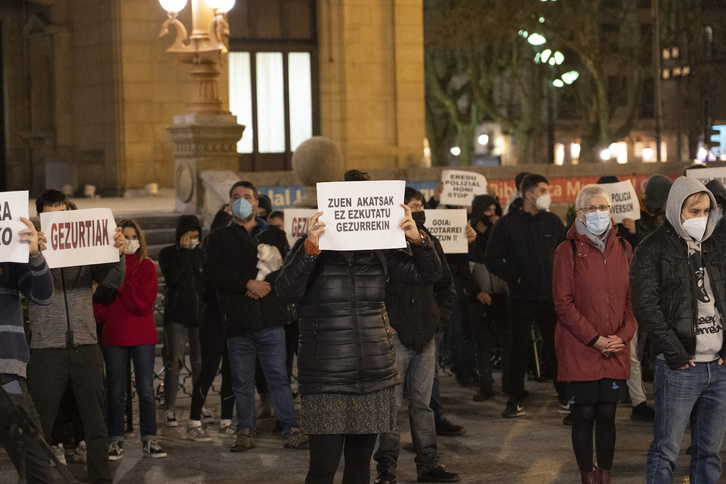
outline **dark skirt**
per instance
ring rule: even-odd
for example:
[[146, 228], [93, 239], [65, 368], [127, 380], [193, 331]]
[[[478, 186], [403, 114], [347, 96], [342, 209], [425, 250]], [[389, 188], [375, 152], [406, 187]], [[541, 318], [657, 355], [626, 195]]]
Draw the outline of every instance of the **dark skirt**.
[[569, 403], [574, 405], [581, 404], [590, 404], [599, 402], [616, 403], [622, 400], [625, 396], [626, 384], [626, 380], [622, 379], [616, 379], [604, 378], [596, 381], [582, 381], [568, 382], [566, 388], [566, 398]]
[[376, 434], [394, 431], [396, 427], [396, 412], [395, 387], [390, 387], [378, 391], [366, 394], [310, 394], [301, 396], [301, 430], [306, 434]]

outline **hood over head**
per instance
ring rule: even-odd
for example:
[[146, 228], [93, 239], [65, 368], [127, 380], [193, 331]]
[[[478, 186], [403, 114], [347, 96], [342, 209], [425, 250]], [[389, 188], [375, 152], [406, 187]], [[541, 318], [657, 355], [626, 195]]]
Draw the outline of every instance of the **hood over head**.
[[675, 230], [678, 235], [687, 241], [693, 240], [683, 227], [681, 220], [681, 212], [684, 201], [691, 195], [701, 192], [707, 193], [711, 201], [711, 211], [709, 212], [706, 229], [702, 239], [703, 242], [712, 234], [717, 222], [717, 206], [715, 198], [711, 192], [707, 190], [705, 186], [695, 178], [690, 178], [682, 176], [674, 181], [667, 199], [666, 212], [666, 217]]
[[181, 215], [178, 220], [176, 230], [176, 242], [178, 243], [183, 235], [187, 232], [196, 230], [199, 231], [200, 239], [201, 237], [202, 229], [198, 217], [194, 215]]
[[471, 209], [471, 213], [470, 220], [472, 221], [472, 225], [482, 217], [485, 210], [491, 205], [495, 205], [495, 213], [499, 216], [501, 216], [501, 208], [499, 204], [492, 196], [488, 195], [479, 195], [473, 198]]
[[598, 179], [596, 183], [599, 184], [619, 183], [619, 179], [615, 176], [609, 175], [611, 176], [602, 176]]
[[717, 203], [723, 206], [726, 205], [726, 187], [719, 181], [714, 179], [708, 182], [705, 186], [715, 197]]
[[669, 196], [669, 192], [673, 183], [668, 177], [660, 174], [655, 174], [647, 181], [643, 202], [647, 210], [654, 214], [660, 210], [664, 210]]

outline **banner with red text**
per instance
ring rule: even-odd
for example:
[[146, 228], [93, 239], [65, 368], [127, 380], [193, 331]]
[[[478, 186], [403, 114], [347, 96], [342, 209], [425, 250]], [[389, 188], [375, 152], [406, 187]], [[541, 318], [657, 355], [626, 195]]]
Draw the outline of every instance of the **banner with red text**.
[[284, 230], [286, 234], [288, 242], [291, 247], [296, 241], [308, 232], [308, 220], [318, 211], [314, 209], [290, 209], [286, 208], [284, 211]]
[[105, 208], [89, 209], [68, 211], [46, 212], [40, 214], [41, 228], [47, 239], [47, 249], [43, 252], [49, 268], [56, 268], [114, 262], [119, 262], [119, 250], [113, 246], [116, 224], [111, 209]]
[[29, 260], [29, 244], [19, 242], [19, 233], [27, 228], [26, 224], [20, 221], [20, 217], [28, 218], [29, 215], [28, 204], [29, 191], [0, 192], [0, 262], [6, 262], [27, 263]]

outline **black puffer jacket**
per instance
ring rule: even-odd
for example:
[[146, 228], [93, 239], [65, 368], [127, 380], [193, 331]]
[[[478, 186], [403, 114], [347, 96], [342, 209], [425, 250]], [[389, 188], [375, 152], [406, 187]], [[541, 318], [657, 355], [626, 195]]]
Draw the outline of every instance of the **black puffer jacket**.
[[[649, 335], [655, 354], [663, 354], [670, 369], [682, 368], [693, 358], [696, 348], [697, 303], [695, 275], [689, 265], [686, 242], [676, 232], [670, 222], [666, 222], [641, 242], [635, 250], [630, 273], [633, 311], [638, 322]], [[717, 308], [722, 317], [726, 316], [726, 296], [725, 292], [726, 258], [715, 238], [711, 237], [702, 243], [702, 257], [709, 276]], [[726, 344], [719, 354], [726, 359]]]
[[278, 296], [289, 302], [299, 302], [299, 337], [298, 370], [299, 390], [301, 394], [328, 393], [344, 393], [363, 394], [377, 391], [399, 384], [400, 380], [395, 363], [395, 356], [384, 299], [387, 275], [393, 281], [419, 285], [432, 284], [441, 277], [441, 264], [431, 244], [426, 241], [412, 248], [411, 255], [404, 250], [339, 252], [326, 250], [317, 255], [308, 255], [302, 238], [294, 245], [283, 265], [276, 283]]
[[427, 231], [442, 264], [442, 277], [432, 285], [421, 286], [394, 282], [390, 282], [387, 287], [385, 300], [391, 326], [396, 330], [401, 344], [417, 351], [422, 350], [432, 339], [438, 328], [445, 327], [451, 316], [456, 297], [456, 292], [452, 275], [440, 244], [436, 238], [430, 235]]

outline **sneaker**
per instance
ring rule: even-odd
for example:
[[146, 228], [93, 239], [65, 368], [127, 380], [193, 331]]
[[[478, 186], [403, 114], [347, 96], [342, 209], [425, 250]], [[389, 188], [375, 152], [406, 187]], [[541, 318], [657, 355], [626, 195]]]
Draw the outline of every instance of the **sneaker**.
[[570, 413], [563, 419], [562, 424], [565, 425], [573, 425], [573, 420], [574, 418], [572, 413]]
[[201, 418], [202, 422], [207, 423], [208, 423], [214, 420], [214, 418], [211, 412], [205, 408], [203, 407], [201, 411]]
[[74, 452], [73, 457], [74, 462], [82, 462], [83, 464], [87, 464], [87, 449], [85, 441], [80, 441], [76, 447]]
[[[56, 446], [52, 446], [53, 454], [60, 464], [67, 465], [65, 454], [65, 450], [62, 443], [60, 443]], [[56, 461], [51, 459], [51, 466], [54, 467], [56, 466]]]
[[384, 471], [379, 473], [375, 480], [374, 479], [374, 484], [396, 484], [396, 475], [388, 471]]
[[120, 441], [112, 441], [109, 445], [108, 457], [109, 461], [116, 461], [122, 459], [124, 455], [123, 447], [123, 443]]
[[654, 409], [646, 404], [646, 402], [642, 402], [633, 408], [630, 419], [636, 421], [643, 421], [650, 422], [654, 421], [655, 413]]
[[287, 448], [299, 450], [304, 450], [309, 448], [309, 440], [307, 436], [298, 428], [293, 428], [289, 434], [284, 439], [284, 448]]
[[474, 401], [485, 401], [489, 400], [494, 397], [494, 393], [493, 389], [481, 388], [480, 388], [473, 398]]
[[432, 470], [425, 473], [418, 474], [418, 482], [459, 482], [461, 479], [458, 474], [446, 471], [443, 465], [439, 465]]
[[187, 438], [195, 442], [207, 442], [212, 440], [208, 433], [204, 429], [201, 425], [199, 426], [187, 426]]
[[572, 409], [572, 405], [569, 402], [565, 403], [561, 403], [561, 401], [558, 405], [558, 413], [566, 414], [570, 413]]
[[463, 435], [465, 431], [464, 427], [454, 424], [446, 418], [444, 418], [435, 423], [436, 430], [436, 434], [440, 436], [456, 436]]
[[163, 458], [167, 457], [167, 453], [163, 450], [155, 440], [148, 440], [142, 443], [143, 447], [143, 457], [159, 458]]
[[176, 418], [175, 411], [169, 409], [166, 413], [166, 426], [169, 427], [176, 427], [178, 426], [178, 422]]
[[219, 434], [223, 436], [232, 437], [236, 436], [237, 435], [237, 431], [235, 426], [231, 424], [229, 425], [221, 425], [219, 429]]
[[501, 418], [513, 418], [520, 417], [526, 415], [526, 413], [522, 404], [518, 402], [508, 402], [506, 408], [501, 414]]
[[249, 432], [249, 429], [245, 428], [238, 431], [235, 444], [229, 450], [234, 453], [244, 452], [249, 450], [255, 447], [254, 438]]

